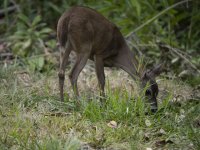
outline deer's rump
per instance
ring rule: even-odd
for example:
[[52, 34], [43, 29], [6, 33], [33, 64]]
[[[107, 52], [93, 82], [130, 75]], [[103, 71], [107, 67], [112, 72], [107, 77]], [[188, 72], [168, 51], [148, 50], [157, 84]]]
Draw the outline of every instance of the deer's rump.
[[[58, 29], [57, 27], [58, 33], [58, 40], [59, 42], [61, 47], [66, 47], [66, 42], [70, 43], [68, 45], [71, 49], [77, 53], [84, 53], [84, 48], [82, 47], [87, 47], [88, 51], [91, 51], [90, 58], [92, 60], [94, 60], [94, 55], [102, 56], [105, 60], [112, 57], [117, 55], [119, 51], [115, 50], [120, 48], [121, 44], [119, 41], [119, 37], [121, 37], [121, 34], [117, 27], [103, 16], [98, 13], [92, 9], [88, 9], [83, 7], [75, 7], [70, 10], [62, 15], [58, 23]], [[107, 62], [105, 62], [106, 67], [107, 66], [111, 66], [111, 64]]]

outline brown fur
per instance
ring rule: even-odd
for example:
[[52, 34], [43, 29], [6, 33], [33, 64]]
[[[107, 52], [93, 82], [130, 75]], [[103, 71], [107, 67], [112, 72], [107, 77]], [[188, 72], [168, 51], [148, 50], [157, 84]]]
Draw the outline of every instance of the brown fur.
[[[69, 55], [72, 50], [76, 52], [77, 58], [75, 65], [72, 70], [69, 76], [74, 91], [76, 95], [79, 95], [77, 85], [77, 80], [80, 73], [89, 58], [95, 62], [95, 67], [100, 89], [101, 89], [101, 95], [104, 95], [105, 78], [104, 71], [104, 67], [117, 67], [121, 68], [128, 73], [134, 78], [140, 74], [137, 71], [138, 63], [133, 53], [128, 47], [124, 38], [116, 25], [112, 23], [99, 13], [92, 9], [85, 7], [73, 7], [62, 15], [58, 22], [57, 31], [58, 42], [59, 42], [61, 49], [60, 61], [59, 78], [59, 83], [61, 100], [63, 101], [63, 94], [64, 76], [66, 64], [68, 60]], [[152, 76], [149, 77], [144, 79], [145, 83], [142, 81], [142, 85], [150, 81], [156, 84]], [[153, 93], [157, 93], [154, 90]], [[148, 75], [144, 76], [148, 77]]]

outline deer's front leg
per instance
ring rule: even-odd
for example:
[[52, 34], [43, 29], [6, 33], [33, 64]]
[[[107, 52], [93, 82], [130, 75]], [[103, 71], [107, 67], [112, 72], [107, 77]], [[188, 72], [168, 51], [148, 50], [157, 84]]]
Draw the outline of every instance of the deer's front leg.
[[95, 61], [95, 67], [96, 73], [98, 80], [99, 87], [100, 89], [100, 93], [101, 99], [102, 101], [105, 97], [104, 86], [105, 88], [105, 80], [104, 65], [103, 58], [101, 56], [97, 56], [97, 54], [94, 59]]

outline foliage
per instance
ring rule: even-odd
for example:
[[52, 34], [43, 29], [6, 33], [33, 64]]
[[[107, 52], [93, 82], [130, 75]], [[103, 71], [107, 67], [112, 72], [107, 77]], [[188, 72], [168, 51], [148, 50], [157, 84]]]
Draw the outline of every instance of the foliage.
[[[24, 3], [24, 0], [19, 0], [19, 3], [23, 12], [31, 17], [33, 12], [39, 12], [42, 16], [44, 21], [47, 22], [55, 27], [60, 14], [67, 10], [70, 6], [77, 5], [82, 5], [91, 7], [97, 10], [117, 24], [125, 35], [133, 30], [156, 15], [162, 10], [169, 7], [177, 2], [176, 0], [160, 1], [152, 0], [143, 1], [135, 0], [125, 0], [124, 2], [115, 0], [96, 1], [82, 0], [74, 1], [76, 0], [62, 0], [60, 1], [56, 0], [50, 1], [32, 1], [29, 3]], [[139, 31], [137, 33], [145, 43], [149, 40], [153, 42], [151, 39], [156, 37], [166, 41], [174, 43], [175, 41], [178, 42], [179, 46], [186, 49], [190, 48], [194, 49], [198, 46], [200, 42], [198, 38], [199, 34], [198, 30], [199, 18], [199, 13], [198, 9], [200, 5], [199, 1], [189, 1], [169, 10], [165, 14], [154, 20], [151, 24]]]
[[[63, 12], [71, 7], [76, 5], [87, 6], [96, 9], [119, 27], [124, 35], [129, 35], [129, 39], [132, 44], [136, 45], [139, 50], [143, 52], [150, 64], [154, 64], [156, 59], [158, 62], [161, 55], [162, 55], [160, 50], [156, 43], [158, 40], [181, 49], [188, 54], [192, 56], [191, 62], [195, 64], [198, 68], [200, 63], [199, 54], [200, 41], [199, 39], [200, 33], [198, 29], [200, 21], [199, 22], [200, 11], [199, 13], [200, 2], [195, 0], [191, 1], [180, 2], [176, 0], [161, 1], [153, 0], [142, 1], [136, 0], [126, 0], [122, 1], [114, 0], [97, 1], [83, 0], [54, 0], [50, 1], [46, 0], [42, 1], [38, 0], [33, 1], [19, 0], [15, 0], [19, 7], [18, 13], [13, 14], [6, 17], [7, 28], [10, 28], [10, 35], [14, 34], [15, 40], [11, 41], [12, 51], [24, 57], [34, 55], [44, 51], [44, 38], [49, 36], [50, 31], [48, 27], [54, 28], [54, 35], [58, 19]], [[179, 64], [183, 62], [175, 56], [172, 56], [171, 61], [171, 66], [175, 66], [172, 68], [180, 68]], [[0, 6], [4, 8], [8, 7], [13, 3], [6, 0]], [[18, 16], [17, 25], [13, 26], [12, 20]], [[184, 68], [176, 69], [173, 71], [180, 73]], [[31, 24], [35, 21], [35, 27]], [[175, 63], [172, 60], [178, 59]], [[42, 23], [41, 22], [47, 23], [47, 26]], [[183, 4], [176, 5], [178, 2]], [[160, 13], [164, 10], [167, 10], [163, 13]], [[4, 28], [5, 24], [0, 27]], [[129, 33], [136, 33], [134, 35]], [[25, 38], [21, 40], [22, 36]], [[148, 24], [145, 26], [142, 24]], [[131, 40], [132, 36], [134, 40]]]
[[45, 39], [52, 30], [50, 28], [46, 27], [46, 24], [42, 23], [41, 22], [41, 16], [36, 16], [32, 21], [26, 16], [22, 14], [19, 14], [18, 17], [17, 29], [15, 33], [11, 36], [9, 38], [11, 42], [11, 47], [13, 51], [13, 53], [19, 56], [25, 57], [33, 55], [43, 54], [44, 53], [43, 50], [45, 47], [43, 40], [44, 39]]
[[39, 71], [43, 69], [45, 62], [45, 58], [43, 55], [45, 52], [46, 47], [46, 43], [44, 41], [52, 31], [51, 29], [46, 26], [46, 24], [41, 22], [42, 20], [41, 16], [37, 15], [39, 16], [34, 17], [32, 21], [28, 17], [23, 14], [18, 14], [17, 28], [16, 32], [13, 33], [13, 35], [9, 36], [9, 42], [13, 53], [17, 56], [22, 58], [29, 57], [34, 55], [34, 57], [33, 58], [25, 59], [24, 61], [32, 71]]

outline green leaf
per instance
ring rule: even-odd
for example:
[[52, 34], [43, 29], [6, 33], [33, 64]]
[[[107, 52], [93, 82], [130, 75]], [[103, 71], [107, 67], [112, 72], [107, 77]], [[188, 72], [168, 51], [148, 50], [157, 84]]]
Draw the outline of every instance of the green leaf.
[[42, 69], [44, 65], [44, 61], [45, 61], [43, 56], [38, 56], [40, 57], [35, 57], [28, 59], [28, 62], [29, 66], [32, 71], [38, 70], [38, 71], [42, 70]]
[[136, 10], [138, 17], [141, 15], [141, 7], [139, 2], [137, 1], [139, 0], [131, 0], [131, 2], [132, 6], [136, 8]]
[[38, 23], [39, 25], [39, 23], [42, 19], [40, 15], [39, 15], [35, 17], [32, 23], [32, 26], [36, 26]]
[[29, 67], [31, 71], [35, 71], [36, 69], [35, 63], [30, 59], [28, 59], [28, 61]]
[[49, 28], [44, 28], [38, 32], [41, 34], [47, 34], [52, 32], [53, 31]]
[[38, 70], [41, 70], [44, 65], [44, 57], [39, 57], [37, 61], [37, 66]]
[[19, 20], [26, 24], [28, 26], [30, 26], [30, 21], [28, 17], [23, 14], [19, 14], [18, 16]]
[[31, 39], [27, 39], [29, 40], [25, 41], [22, 48], [25, 49], [26, 49], [31, 45], [32, 41]]
[[60, 14], [62, 13], [62, 10], [56, 5], [51, 2], [48, 2], [48, 4], [52, 9]]

